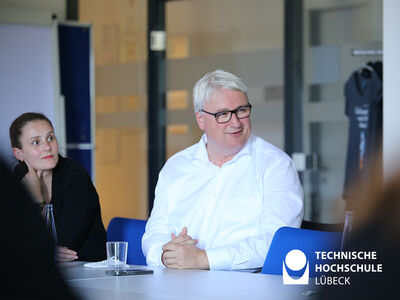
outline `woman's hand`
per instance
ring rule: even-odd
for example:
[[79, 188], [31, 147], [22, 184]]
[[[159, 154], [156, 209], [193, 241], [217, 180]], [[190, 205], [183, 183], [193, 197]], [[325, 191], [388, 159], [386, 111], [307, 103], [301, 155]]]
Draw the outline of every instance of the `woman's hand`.
[[57, 249], [57, 261], [63, 262], [72, 261], [78, 259], [77, 252], [76, 252], [65, 247], [58, 246]]
[[38, 175], [31, 165], [27, 160], [23, 161], [25, 162], [28, 168], [28, 171], [24, 177], [22, 181], [24, 184], [28, 189], [32, 195], [34, 199], [35, 202], [44, 202], [44, 198], [42, 192], [42, 185], [40, 179]]

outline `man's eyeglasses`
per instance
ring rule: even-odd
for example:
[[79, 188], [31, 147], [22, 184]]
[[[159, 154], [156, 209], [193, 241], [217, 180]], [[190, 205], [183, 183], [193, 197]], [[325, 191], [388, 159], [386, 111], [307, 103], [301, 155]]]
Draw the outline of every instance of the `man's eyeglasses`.
[[238, 107], [237, 109], [233, 110], [228, 110], [222, 111], [215, 113], [208, 112], [204, 110], [200, 110], [203, 112], [214, 116], [217, 123], [221, 124], [226, 123], [230, 121], [232, 117], [233, 112], [234, 113], [238, 119], [243, 119], [249, 117], [251, 112], [251, 107], [252, 109], [251, 103], [247, 105]]

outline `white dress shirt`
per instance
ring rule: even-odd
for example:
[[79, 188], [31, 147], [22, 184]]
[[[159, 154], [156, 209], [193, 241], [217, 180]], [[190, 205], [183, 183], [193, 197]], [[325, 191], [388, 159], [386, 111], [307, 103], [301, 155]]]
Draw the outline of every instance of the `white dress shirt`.
[[198, 143], [172, 156], [166, 163], [160, 173], [155, 192], [154, 206], [146, 226], [146, 230], [142, 240], [142, 248], [147, 260], [147, 264], [153, 266], [163, 266], [161, 259], [163, 245], [171, 241], [171, 233], [178, 235], [185, 225], [188, 229], [188, 235], [199, 241], [197, 247], [205, 249], [211, 269], [234, 269], [262, 267], [273, 236], [276, 230], [283, 226], [300, 227], [303, 214], [303, 193], [297, 172], [291, 159], [282, 151], [259, 137], [251, 135], [247, 143], [239, 153], [220, 167], [210, 162], [206, 148], [207, 138], [204, 134]]

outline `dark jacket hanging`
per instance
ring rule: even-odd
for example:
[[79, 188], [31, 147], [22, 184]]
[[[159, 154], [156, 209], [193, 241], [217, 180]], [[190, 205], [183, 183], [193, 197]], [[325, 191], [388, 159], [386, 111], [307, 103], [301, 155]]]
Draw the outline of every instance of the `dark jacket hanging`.
[[[346, 200], [356, 197], [357, 193], [354, 185], [362, 180], [372, 180], [377, 182], [382, 180], [381, 170], [373, 168], [374, 174], [371, 174], [372, 166], [378, 159], [382, 145], [382, 81], [379, 77], [379, 63], [375, 66], [371, 65], [367, 68], [353, 72], [345, 85], [345, 94], [346, 100], [345, 113], [349, 120], [349, 132], [344, 189], [343, 196]], [[380, 62], [380, 76], [382, 76], [382, 68]]]

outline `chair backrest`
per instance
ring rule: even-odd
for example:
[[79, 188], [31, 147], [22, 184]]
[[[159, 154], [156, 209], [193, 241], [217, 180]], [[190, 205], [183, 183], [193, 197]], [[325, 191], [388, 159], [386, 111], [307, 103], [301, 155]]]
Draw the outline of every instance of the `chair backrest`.
[[277, 230], [272, 240], [271, 245], [262, 269], [262, 273], [267, 274], [273, 274], [282, 275], [283, 262], [290, 251], [297, 249], [302, 251], [306, 256], [309, 262], [309, 275], [314, 278], [315, 274], [315, 270], [316, 256], [315, 251], [339, 251], [342, 234], [341, 232], [328, 232], [295, 228], [289, 227], [282, 227]]
[[127, 263], [137, 265], [146, 265], [146, 259], [142, 251], [141, 242], [142, 237], [145, 231], [145, 226], [147, 221], [143, 220], [115, 217], [110, 222], [107, 229], [107, 241], [128, 241], [128, 248]]

